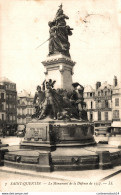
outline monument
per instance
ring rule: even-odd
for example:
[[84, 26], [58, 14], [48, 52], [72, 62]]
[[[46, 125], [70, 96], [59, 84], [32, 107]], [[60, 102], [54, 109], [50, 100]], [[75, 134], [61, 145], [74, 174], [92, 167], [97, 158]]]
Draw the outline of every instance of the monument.
[[66, 20], [70, 18], [63, 13], [62, 5], [60, 5], [56, 13], [54, 20], [48, 23], [50, 29], [49, 48], [49, 53], [46, 60], [41, 63], [46, 67], [45, 80], [42, 84], [37, 86], [37, 91], [34, 98], [35, 113], [32, 117], [32, 121], [27, 124], [25, 137], [20, 144], [20, 150], [7, 152], [4, 157], [4, 165], [24, 169], [29, 169], [39, 171], [71, 170], [94, 169], [99, 168], [103, 169], [112, 167], [113, 164], [120, 163], [121, 157], [121, 151], [118, 149], [113, 152], [106, 146], [102, 148], [97, 145], [94, 139], [94, 130], [93, 123], [88, 122], [86, 106], [83, 95], [84, 87], [78, 83], [72, 83], [73, 66], [76, 64], [71, 59], [70, 52], [69, 54], [70, 45], [68, 37], [72, 35], [72, 28], [66, 24]]
[[73, 66], [76, 64], [71, 59], [69, 51], [70, 47], [70, 42], [69, 44], [68, 36], [71, 36], [73, 28], [70, 28], [70, 26], [66, 25], [66, 20], [70, 18], [63, 13], [62, 4], [61, 4], [58, 9], [55, 17], [53, 21], [49, 21], [48, 24], [50, 29], [49, 31], [50, 35], [49, 42], [49, 52], [48, 56], [46, 60], [42, 62], [45, 68], [45, 74], [47, 81], [50, 77], [53, 81], [56, 74], [56, 81], [55, 88], [72, 89], [72, 84]]

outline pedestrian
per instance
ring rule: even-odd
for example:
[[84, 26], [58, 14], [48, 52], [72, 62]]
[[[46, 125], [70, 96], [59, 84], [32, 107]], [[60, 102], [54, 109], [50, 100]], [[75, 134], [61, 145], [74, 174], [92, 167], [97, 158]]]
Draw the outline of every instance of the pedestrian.
[[2, 131], [3, 137], [4, 139], [6, 135], [6, 127], [4, 123], [3, 125]]

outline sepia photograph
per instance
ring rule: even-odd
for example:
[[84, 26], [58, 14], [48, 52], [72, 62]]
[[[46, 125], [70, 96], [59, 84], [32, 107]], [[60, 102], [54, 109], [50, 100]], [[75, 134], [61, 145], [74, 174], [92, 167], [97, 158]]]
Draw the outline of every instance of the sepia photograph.
[[42, 192], [81, 192], [93, 193], [98, 195], [107, 194], [112, 194], [119, 195], [121, 191], [121, 0], [0, 0], [0, 191], [1, 195], [27, 195]]

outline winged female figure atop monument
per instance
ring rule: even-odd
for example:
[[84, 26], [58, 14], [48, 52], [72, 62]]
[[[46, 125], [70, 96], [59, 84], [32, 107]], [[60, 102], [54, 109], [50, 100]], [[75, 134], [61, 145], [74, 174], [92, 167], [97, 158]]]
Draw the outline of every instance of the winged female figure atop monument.
[[61, 53], [67, 56], [70, 56], [69, 52], [70, 46], [70, 44], [68, 40], [68, 36], [72, 35], [72, 31], [73, 29], [69, 27], [71, 26], [66, 25], [66, 21], [65, 20], [70, 18], [63, 13], [62, 4], [59, 7], [59, 8], [53, 21], [48, 22], [48, 24], [50, 28], [49, 33], [50, 33], [49, 44], [49, 56], [57, 53]]

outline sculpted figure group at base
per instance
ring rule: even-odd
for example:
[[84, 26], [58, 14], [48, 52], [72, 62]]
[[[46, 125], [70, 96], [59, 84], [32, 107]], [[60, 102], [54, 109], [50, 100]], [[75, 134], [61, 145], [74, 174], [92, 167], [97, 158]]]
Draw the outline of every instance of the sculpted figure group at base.
[[70, 44], [68, 40], [68, 36], [72, 35], [72, 31], [70, 31], [74, 29], [70, 28], [67, 24], [66, 26], [66, 22], [65, 20], [70, 18], [64, 14], [62, 8], [62, 3], [59, 7], [59, 8], [57, 12], [54, 20], [53, 21], [49, 21], [48, 24], [50, 28], [49, 33], [50, 33], [49, 44], [49, 55], [55, 54], [57, 53], [61, 53], [67, 56], [70, 56], [69, 51], [70, 48]]
[[55, 120], [65, 120], [69, 121], [73, 118], [80, 120], [88, 120], [87, 118], [86, 103], [84, 102], [83, 95], [84, 88], [78, 83], [73, 83], [74, 90], [68, 91], [61, 89], [54, 90], [54, 85], [55, 81], [52, 81], [50, 78], [49, 81], [46, 81], [46, 79], [43, 83], [41, 88], [41, 86], [37, 86], [37, 92], [35, 93], [34, 102], [33, 101], [35, 108], [35, 113], [32, 117], [32, 118], [43, 119], [47, 117], [49, 117]]

